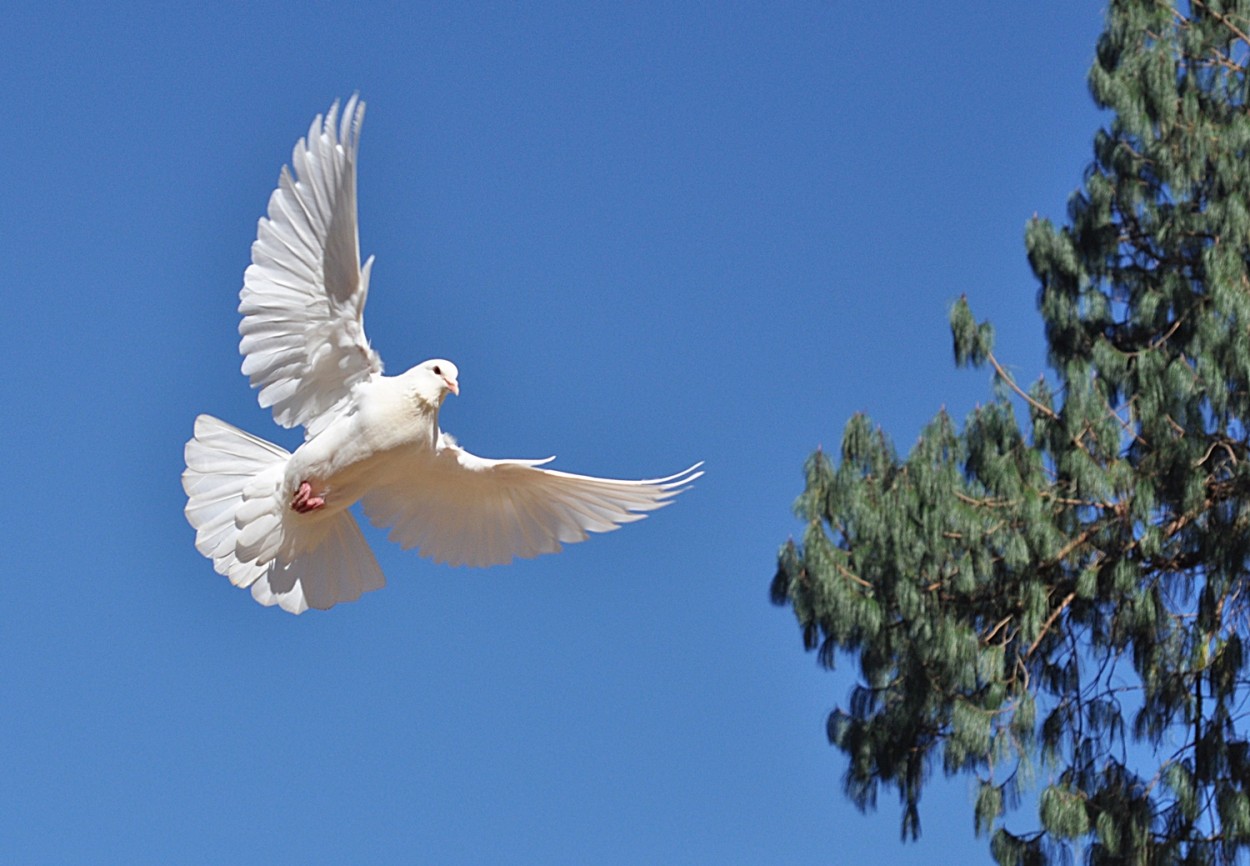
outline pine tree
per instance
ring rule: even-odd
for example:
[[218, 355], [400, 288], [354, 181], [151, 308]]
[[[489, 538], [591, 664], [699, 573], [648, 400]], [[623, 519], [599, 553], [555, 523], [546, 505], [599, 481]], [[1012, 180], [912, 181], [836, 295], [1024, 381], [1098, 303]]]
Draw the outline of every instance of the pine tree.
[[[958, 427], [943, 413], [934, 418], [904, 460], [865, 416], [848, 421], [837, 460], [819, 451], [809, 458], [797, 511], [807, 524], [800, 542], [782, 547], [772, 600], [793, 606], [805, 647], [831, 668], [839, 658], [857, 661], [859, 681], [849, 700], [828, 718], [827, 738], [846, 755], [845, 793], [862, 808], [873, 807], [880, 787], [898, 790], [905, 839], [919, 834], [921, 793], [933, 770], [977, 779], [973, 825], [1000, 864], [1049, 863], [1081, 850], [1090, 863], [1226, 863], [1250, 855], [1250, 646], [1250, 75], [1250, 0], [1111, 0], [1089, 81], [1093, 98], [1111, 113], [1063, 228], [1036, 217], [1026, 228], [1026, 251], [1036, 276], [1052, 374], [1023, 389], [994, 355], [993, 333], [960, 299], [950, 314], [956, 363], [993, 369], [996, 396]], [[1034, 831], [1009, 833], [1005, 820], [1031, 789], [1038, 815], [1011, 813]]]

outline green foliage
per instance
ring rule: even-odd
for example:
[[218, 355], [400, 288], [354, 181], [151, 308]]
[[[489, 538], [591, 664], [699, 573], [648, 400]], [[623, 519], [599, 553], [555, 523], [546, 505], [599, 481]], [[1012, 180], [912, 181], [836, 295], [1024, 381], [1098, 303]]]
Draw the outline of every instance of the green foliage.
[[[1250, 209], [1250, 0], [1112, 0], [1089, 81], [1093, 98], [1114, 117], [1094, 138], [1094, 157], [1062, 227], [1034, 218], [1025, 234], [1054, 376], [1025, 389], [1009, 377], [994, 355], [994, 334], [961, 297], [949, 316], [956, 364], [994, 369], [997, 397], [958, 425], [941, 412], [904, 458], [864, 415], [849, 420], [836, 461], [818, 450], [808, 461], [796, 511], [807, 524], [800, 541], [781, 548], [773, 601], [793, 607], [806, 647], [830, 668], [841, 654], [857, 661], [859, 681], [847, 704], [829, 715], [828, 738], [847, 758], [844, 791], [861, 808], [874, 807], [882, 786], [899, 793], [904, 838], [920, 833], [920, 797], [933, 769], [977, 778], [973, 825], [1000, 864], [1049, 864], [1078, 848], [1090, 863], [1223, 863], [1250, 856], [1250, 749], [1243, 715], [1250, 695], [1244, 633], [1250, 620]], [[1035, 830], [1016, 836], [1003, 823], [1036, 777], [1041, 781]]]

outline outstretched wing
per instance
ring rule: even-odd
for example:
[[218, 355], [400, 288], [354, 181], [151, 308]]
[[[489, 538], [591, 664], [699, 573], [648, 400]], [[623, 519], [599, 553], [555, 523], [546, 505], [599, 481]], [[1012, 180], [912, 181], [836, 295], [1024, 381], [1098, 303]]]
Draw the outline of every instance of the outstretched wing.
[[494, 460], [477, 457], [462, 449], [447, 434], [441, 434], [438, 452], [415, 453], [396, 464], [390, 482], [363, 497], [364, 509], [375, 526], [391, 526], [390, 539], [436, 561], [459, 565], [487, 566], [559, 551], [562, 543], [585, 541], [589, 532], [607, 532], [644, 517], [646, 512], [662, 507], [701, 475], [701, 463], [668, 478], [634, 481], [590, 477], [540, 468], [547, 460]]
[[365, 105], [354, 96], [347, 103], [340, 122], [337, 101], [325, 116], [314, 118], [307, 137], [295, 145], [290, 170], [284, 165], [278, 186], [269, 200], [267, 217], [261, 217], [240, 296], [242, 371], [259, 391], [260, 406], [272, 408], [276, 422], [285, 427], [304, 425], [311, 437], [349, 403], [352, 387], [381, 370], [381, 361], [366, 339], [362, 322], [372, 258], [361, 268], [357, 225], [356, 160]]

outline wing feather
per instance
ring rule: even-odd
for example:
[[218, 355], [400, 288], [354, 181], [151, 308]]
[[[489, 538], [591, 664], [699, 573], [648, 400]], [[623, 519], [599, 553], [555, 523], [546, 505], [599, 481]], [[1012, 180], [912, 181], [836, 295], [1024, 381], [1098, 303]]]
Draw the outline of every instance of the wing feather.
[[382, 370], [381, 362], [365, 336], [363, 321], [371, 259], [361, 267], [357, 226], [356, 165], [364, 104], [353, 95], [339, 118], [337, 101], [324, 116], [315, 117], [307, 135], [294, 146], [290, 167], [284, 167], [259, 226], [240, 296], [242, 369], [258, 392], [260, 405], [272, 408], [276, 422], [287, 427], [303, 425], [311, 437], [348, 404], [353, 387]]
[[487, 566], [559, 551], [562, 545], [585, 540], [590, 532], [606, 532], [645, 517], [647, 512], [664, 506], [699, 476], [701, 463], [666, 478], [632, 481], [593, 477], [540, 468], [545, 461], [484, 459], [468, 453], [448, 437], [441, 438], [438, 452], [415, 453], [397, 462], [389, 482], [363, 497], [364, 510], [375, 525], [390, 528], [389, 538], [405, 548], [417, 547], [423, 556], [455, 565]]

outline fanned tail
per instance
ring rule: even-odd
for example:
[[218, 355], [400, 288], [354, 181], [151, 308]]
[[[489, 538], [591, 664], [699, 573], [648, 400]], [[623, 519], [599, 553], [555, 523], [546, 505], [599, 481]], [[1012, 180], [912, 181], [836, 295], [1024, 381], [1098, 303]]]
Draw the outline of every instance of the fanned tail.
[[337, 603], [355, 600], [364, 592], [381, 588], [386, 581], [351, 512], [345, 510], [328, 516], [297, 514], [287, 507], [283, 489], [285, 468], [290, 452], [211, 416], [201, 415], [195, 420], [194, 435], [185, 448], [186, 469], [181, 478], [188, 500], [185, 513], [196, 534], [196, 549], [212, 560], [215, 570], [240, 587], [250, 587], [254, 598], [263, 605], [277, 605], [296, 615], [311, 607], [325, 610]]

